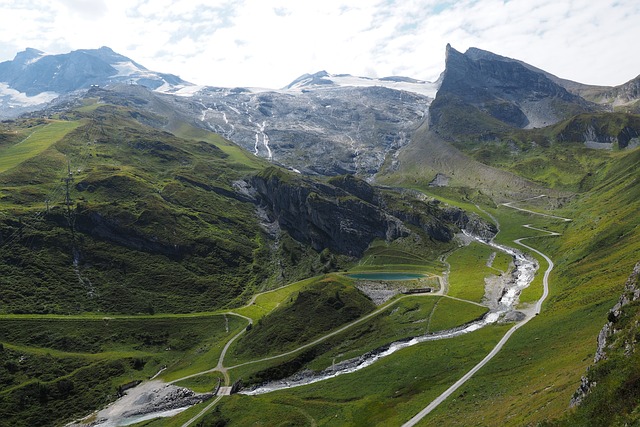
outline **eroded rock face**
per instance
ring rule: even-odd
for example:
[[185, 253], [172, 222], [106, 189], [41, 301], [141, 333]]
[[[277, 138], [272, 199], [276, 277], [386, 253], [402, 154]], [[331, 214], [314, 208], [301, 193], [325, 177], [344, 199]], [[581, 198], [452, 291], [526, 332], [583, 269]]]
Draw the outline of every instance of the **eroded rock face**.
[[456, 208], [442, 207], [436, 202], [425, 202], [406, 195], [387, 195], [363, 181], [352, 177], [337, 177], [326, 183], [320, 183], [272, 168], [251, 179], [250, 184], [255, 190], [256, 202], [265, 207], [269, 215], [296, 240], [310, 245], [318, 251], [328, 248], [338, 253], [360, 257], [375, 238], [390, 241], [410, 235], [409, 225], [421, 228], [428, 237], [441, 242], [450, 242], [456, 233], [464, 228], [477, 235], [489, 238], [496, 234], [495, 228], [474, 215], [470, 215]]
[[426, 116], [431, 98], [413, 93], [381, 87], [344, 87], [328, 86], [295, 92], [277, 91], [256, 93], [241, 89], [208, 88], [198, 93], [190, 103], [192, 111], [200, 111], [198, 124], [222, 135], [251, 152], [306, 174], [330, 176], [353, 173], [365, 176], [371, 176], [378, 172], [387, 157], [407, 144], [412, 133]]
[[504, 127], [525, 128], [547, 126], [555, 123], [574, 114], [600, 110], [601, 108], [568, 91], [545, 75], [518, 61], [473, 48], [463, 54], [447, 45], [446, 67], [440, 88], [430, 110], [430, 125], [439, 131], [457, 133], [451, 126], [460, 117], [478, 116], [478, 122], [469, 121], [464, 132], [481, 133]]
[[393, 240], [401, 236], [407, 236], [409, 232], [398, 218], [391, 216], [375, 205], [365, 201], [337, 187], [301, 179], [290, 181], [287, 176], [274, 171], [260, 175], [252, 179], [251, 183], [258, 193], [259, 201], [267, 206], [270, 213], [293, 238], [301, 242], [309, 244], [317, 251], [327, 248], [339, 253], [355, 256], [360, 256], [374, 239], [379, 238]]
[[618, 113], [614, 115], [608, 114], [599, 114], [579, 115], [566, 122], [563, 128], [559, 133], [557, 137], [559, 141], [579, 142], [583, 143], [591, 148], [617, 148], [621, 149], [630, 148], [634, 148], [640, 145], [640, 119], [637, 115], [622, 113]]

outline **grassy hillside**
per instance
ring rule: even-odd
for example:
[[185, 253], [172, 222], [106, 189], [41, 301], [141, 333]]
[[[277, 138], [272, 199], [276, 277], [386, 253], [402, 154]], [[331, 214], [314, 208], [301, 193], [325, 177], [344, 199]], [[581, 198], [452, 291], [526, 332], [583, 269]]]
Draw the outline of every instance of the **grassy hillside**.
[[428, 184], [434, 180], [438, 174], [445, 176], [449, 180], [447, 187], [461, 189], [468, 193], [475, 193], [475, 202], [482, 203], [529, 197], [541, 194], [559, 196], [563, 194], [544, 187], [516, 174], [483, 163], [464, 153], [429, 128], [426, 123], [415, 132], [409, 145], [400, 152], [397, 165], [391, 164], [385, 165], [384, 171], [376, 176], [377, 180], [383, 184], [413, 188], [427, 188]]
[[17, 166], [24, 161], [36, 156], [60, 140], [70, 132], [82, 124], [77, 121], [73, 122], [65, 121], [47, 121], [41, 120], [42, 124], [34, 124], [23, 130], [20, 135], [23, 139], [12, 144], [4, 144], [0, 145], [0, 173]]
[[[526, 242], [548, 253], [557, 265], [551, 277], [551, 295], [541, 314], [515, 335], [502, 352], [470, 381], [426, 419], [422, 425], [528, 425], [560, 417], [569, 411], [569, 402], [580, 383], [580, 378], [592, 360], [596, 345], [596, 336], [607, 319], [607, 313], [622, 293], [622, 285], [640, 256], [640, 247], [638, 187], [640, 150], [614, 155], [591, 191], [578, 196], [558, 213], [573, 219], [569, 224], [547, 219], [548, 226], [563, 233], [560, 237], [543, 237]], [[502, 223], [505, 236], [514, 235], [508, 224], [517, 225], [508, 217], [520, 218], [521, 223], [531, 222], [536, 216], [524, 213], [515, 213], [503, 207], [492, 211]], [[617, 371], [622, 377], [616, 377], [624, 384], [634, 384], [635, 370]], [[538, 206], [532, 210], [545, 211]], [[501, 238], [506, 244], [509, 239]]]
[[[481, 304], [485, 277], [506, 272], [511, 258], [479, 243], [456, 250], [454, 215], [443, 221], [443, 204], [386, 189], [381, 191], [353, 178], [339, 177], [319, 183], [265, 163], [216, 135], [159, 113], [170, 106], [159, 103], [151, 114], [126, 103], [110, 104], [103, 98], [50, 120], [30, 119], [4, 123], [0, 133], [0, 152], [13, 157], [0, 172], [0, 318], [0, 411], [12, 425], [46, 425], [87, 413], [114, 398], [115, 387], [133, 379], [146, 379], [166, 365], [161, 377], [168, 381], [216, 368], [226, 343], [242, 330], [222, 361], [227, 369], [189, 379], [182, 383], [204, 391], [225, 377], [253, 384], [309, 369], [316, 371], [399, 340], [460, 326], [488, 312]], [[451, 144], [425, 126], [418, 130], [409, 147], [378, 178], [379, 182], [422, 190], [501, 223], [497, 241], [513, 247], [515, 238], [530, 237], [526, 242], [551, 256], [556, 265], [551, 278], [551, 293], [540, 314], [518, 331], [494, 359], [425, 420], [421, 425], [532, 425], [545, 422], [579, 424], [620, 395], [630, 402], [637, 398], [636, 360], [615, 359], [594, 374], [604, 386], [573, 418], [564, 418], [569, 402], [594, 354], [596, 337], [640, 253], [640, 169], [640, 150], [593, 151], [571, 141], [571, 134], [590, 124], [611, 133], [633, 125], [631, 116], [585, 115], [543, 130], [511, 131], [504, 139]], [[511, 325], [496, 324], [455, 338], [422, 343], [400, 351], [360, 371], [307, 386], [263, 395], [225, 397], [203, 420], [201, 425], [401, 425], [484, 358]], [[316, 233], [313, 242], [326, 242], [328, 231], [343, 230], [339, 238], [358, 228], [353, 218], [370, 218], [375, 213], [387, 226], [390, 215], [403, 220], [392, 224], [399, 238], [389, 243], [375, 225], [353, 236], [367, 238], [353, 272], [401, 271], [426, 273], [434, 285], [449, 275], [448, 295], [397, 296], [378, 308], [354, 286], [354, 280], [340, 274], [318, 276], [259, 295], [234, 313], [251, 318], [254, 323], [226, 311], [247, 301], [257, 291], [347, 266], [352, 259], [314, 250], [277, 228]], [[259, 217], [254, 202], [233, 183], [253, 176], [263, 180], [263, 199], [271, 203]], [[512, 209], [499, 202], [532, 198], [516, 206], [573, 219], [569, 222]], [[542, 294], [540, 274], [520, 298], [524, 308]], [[189, 419], [182, 414], [174, 419], [146, 422], [150, 426], [181, 425]], [[450, 180], [450, 187], [428, 187], [438, 173]], [[521, 227], [526, 224], [559, 232], [560, 237]], [[622, 321], [637, 319], [637, 305], [629, 306]], [[49, 314], [95, 313], [63, 318]], [[108, 316], [100, 313], [129, 313], [134, 317]], [[191, 317], [165, 313], [202, 312]]]
[[[241, 156], [232, 157], [216, 145], [216, 140], [185, 139], [144, 126], [144, 114], [121, 107], [102, 105], [88, 113], [76, 112], [65, 116], [72, 121], [54, 122], [32, 132], [29, 138], [4, 149], [9, 152], [21, 150], [22, 162], [0, 174], [0, 202], [3, 206], [0, 229], [3, 312], [63, 313], [89, 311], [136, 313], [206, 310], [227, 304], [270, 275], [256, 261], [268, 258], [265, 238], [255, 219], [253, 204], [233, 192], [232, 181], [254, 171], [259, 162], [245, 162]], [[30, 123], [17, 121], [13, 126], [19, 133]], [[69, 182], [70, 206], [65, 206], [67, 186], [63, 178]]]
[[168, 373], [186, 364], [196, 368], [202, 363], [211, 363], [210, 358], [217, 358], [221, 350], [216, 344], [245, 326], [245, 322], [235, 317], [226, 318], [220, 315], [195, 318], [96, 318], [92, 320], [87, 318], [40, 317], [0, 319], [0, 411], [3, 415], [0, 424], [9, 426], [59, 425], [86, 414], [117, 397], [117, 388], [131, 381], [148, 379], [165, 366]]
[[[531, 425], [560, 417], [569, 412], [569, 402], [594, 354], [597, 334], [607, 319], [607, 312], [619, 297], [625, 280], [640, 257], [639, 205], [640, 149], [607, 151], [587, 149], [581, 142], [572, 142], [571, 130], [590, 125], [616, 136], [636, 118], [629, 115], [583, 115], [545, 129], [515, 132], [498, 141], [461, 141], [454, 144], [477, 161], [510, 171], [532, 182], [563, 191], [542, 193], [565, 196], [560, 198], [546, 197], [517, 204], [530, 210], [573, 218], [568, 223], [512, 210], [493, 204], [500, 200], [497, 192], [488, 190], [480, 168], [472, 160], [465, 169], [462, 160], [452, 162], [460, 167], [450, 171], [450, 187], [432, 189], [426, 185], [434, 176], [447, 170], [445, 159], [463, 159], [462, 155], [440, 154], [447, 151], [433, 139], [424, 138], [425, 145], [420, 148], [415, 141], [400, 169], [387, 177], [430, 193], [441, 199], [473, 209], [470, 203], [478, 203], [499, 220], [502, 227], [497, 240], [513, 247], [514, 238], [544, 234], [521, 228], [525, 223], [563, 233], [558, 237], [542, 237], [526, 242], [551, 256], [556, 266], [551, 278], [551, 295], [541, 314], [515, 335], [502, 352], [485, 368], [419, 425]], [[636, 373], [630, 360], [628, 368], [617, 370], [599, 396], [575, 417], [560, 421], [560, 425], [589, 425], [589, 411], [599, 412], [599, 406], [618, 408], [617, 404], [606, 403], [618, 394], [621, 402], [633, 400]], [[541, 296], [540, 283], [538, 279], [522, 296], [527, 302]], [[493, 174], [498, 189], [520, 183], [500, 174]], [[522, 200], [535, 195], [522, 186], [520, 193], [511, 193], [511, 200]], [[546, 263], [540, 259], [542, 270]]]
[[286, 303], [258, 321], [255, 326], [239, 339], [231, 355], [231, 363], [284, 352], [297, 347], [343, 324], [353, 320], [373, 310], [375, 306], [370, 300], [353, 286], [353, 281], [347, 278], [338, 276], [330, 276], [318, 280], [308, 285], [290, 298]]
[[631, 275], [625, 285], [625, 296], [628, 302], [617, 310], [612, 310], [608, 316], [609, 325], [612, 333], [606, 338], [606, 346], [602, 349], [606, 355], [589, 369], [586, 374], [588, 381], [588, 393], [574, 411], [551, 425], [585, 426], [595, 424], [603, 426], [624, 425], [637, 425], [640, 421], [640, 358], [637, 350], [638, 330], [638, 323], [640, 319], [640, 308], [635, 295], [640, 285], [639, 276], [636, 268], [636, 274]]
[[474, 138], [459, 138], [453, 143], [456, 147], [481, 163], [511, 172], [541, 185], [560, 190], [578, 192], [590, 190], [600, 178], [594, 176], [608, 167], [609, 161], [616, 154], [606, 150], [585, 148], [585, 141], [597, 141], [594, 147], [611, 145], [614, 150], [626, 149], [638, 140], [640, 129], [640, 116], [635, 114], [618, 113], [581, 114], [545, 128], [524, 130], [518, 129], [511, 129], [495, 135], [490, 141]]

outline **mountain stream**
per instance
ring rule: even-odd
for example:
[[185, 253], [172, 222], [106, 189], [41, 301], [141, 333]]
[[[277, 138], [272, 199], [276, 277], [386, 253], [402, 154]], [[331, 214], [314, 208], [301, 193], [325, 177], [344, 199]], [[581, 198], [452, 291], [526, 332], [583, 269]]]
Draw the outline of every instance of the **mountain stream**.
[[285, 379], [269, 382], [253, 388], [241, 391], [240, 394], [255, 395], [311, 384], [341, 375], [357, 371], [371, 365], [377, 361], [394, 353], [399, 350], [424, 342], [452, 338], [475, 331], [483, 327], [497, 322], [502, 319], [506, 320], [516, 320], [525, 316], [515, 310], [521, 291], [530, 285], [534, 278], [538, 265], [536, 260], [515, 249], [505, 246], [465, 233], [467, 237], [513, 256], [514, 268], [500, 295], [494, 303], [490, 305], [490, 311], [481, 319], [456, 328], [397, 341], [369, 352], [361, 356], [343, 361], [319, 372], [303, 371]]

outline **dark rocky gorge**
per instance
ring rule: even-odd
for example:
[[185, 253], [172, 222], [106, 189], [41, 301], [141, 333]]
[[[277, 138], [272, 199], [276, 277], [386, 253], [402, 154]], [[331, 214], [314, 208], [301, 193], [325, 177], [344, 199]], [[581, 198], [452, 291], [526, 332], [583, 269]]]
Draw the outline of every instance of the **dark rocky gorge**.
[[484, 238], [491, 238], [497, 231], [493, 225], [487, 223], [474, 214], [467, 213], [457, 208], [444, 207], [434, 200], [422, 201], [409, 195], [383, 191], [351, 176], [335, 177], [326, 184], [284, 172], [275, 168], [270, 168], [251, 179], [250, 184], [255, 190], [256, 202], [265, 207], [271, 219], [275, 221], [295, 239], [311, 246], [318, 251], [327, 248], [338, 253], [360, 257], [375, 239], [390, 241], [412, 234], [411, 227], [418, 227], [429, 239], [443, 243], [450, 242], [459, 230], [466, 230]]

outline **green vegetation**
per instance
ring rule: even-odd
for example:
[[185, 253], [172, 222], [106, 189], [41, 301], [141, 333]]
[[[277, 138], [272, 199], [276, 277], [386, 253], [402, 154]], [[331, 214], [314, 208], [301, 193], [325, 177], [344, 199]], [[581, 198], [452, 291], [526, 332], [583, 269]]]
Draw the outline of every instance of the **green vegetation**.
[[23, 140], [7, 146], [0, 144], [0, 174], [43, 152], [53, 144], [59, 141], [70, 132], [79, 127], [82, 123], [78, 121], [71, 122], [65, 121], [50, 121], [45, 124], [33, 125], [32, 123], [28, 123], [29, 128], [22, 130], [22, 135], [26, 135]]
[[215, 373], [204, 374], [194, 377], [177, 382], [175, 385], [188, 388], [194, 391], [199, 393], [203, 393], [210, 392], [216, 388], [219, 383], [224, 384], [224, 379], [223, 375], [218, 372], [213, 372]]
[[246, 316], [256, 321], [265, 316], [287, 300], [291, 298], [293, 294], [298, 293], [300, 290], [317, 281], [319, 277], [313, 277], [285, 286], [258, 294], [253, 301], [249, 305], [239, 308], [233, 310], [233, 312]]
[[[24, 158], [11, 160], [12, 169], [0, 170], [0, 293], [1, 313], [70, 313], [99, 312], [139, 314], [204, 311], [241, 303], [260, 286], [273, 286], [305, 276], [322, 261], [318, 255], [283, 236], [282, 243], [275, 250], [258, 224], [253, 203], [235, 192], [231, 183], [261, 169], [265, 163], [214, 134], [183, 125], [180, 130], [185, 139], [144, 125], [159, 121], [158, 117], [119, 106], [103, 104], [91, 109], [82, 108], [66, 115], [74, 121], [45, 122], [31, 119], [7, 123], [1, 148], [4, 154], [18, 150]], [[72, 205], [69, 212], [65, 204], [65, 182], [68, 162], [74, 175], [69, 187]], [[318, 261], [297, 263], [297, 257]]]
[[468, 153], [482, 163], [507, 170], [550, 188], [573, 191], [588, 191], [597, 179], [594, 174], [601, 173], [612, 153], [605, 150], [586, 149], [582, 143], [557, 143], [545, 146], [524, 142], [514, 145], [514, 141], [510, 140], [493, 143], [468, 141], [456, 143], [457, 147]]
[[[231, 372], [233, 379], [242, 379], [245, 385], [260, 383], [289, 376], [303, 369], [322, 370], [333, 364], [380, 348], [392, 342], [456, 327], [477, 319], [484, 315], [488, 310], [484, 307], [446, 297], [432, 296], [402, 296], [388, 303], [375, 315], [313, 346], [289, 355], [262, 362], [248, 364], [235, 368]], [[299, 346], [314, 339], [310, 338], [304, 341], [299, 341]], [[314, 317], [321, 310], [317, 310], [313, 313]], [[294, 320], [288, 323], [298, 323]], [[229, 361], [227, 365], [235, 362]]]
[[[227, 342], [238, 335], [222, 362], [232, 379], [252, 385], [309, 369], [319, 371], [337, 363], [415, 336], [453, 328], [483, 316], [484, 278], [509, 271], [511, 257], [478, 242], [459, 249], [444, 237], [455, 228], [441, 228], [441, 203], [372, 187], [354, 177], [335, 177], [319, 183], [270, 165], [215, 134], [197, 128], [168, 113], [166, 117], [110, 102], [107, 98], [91, 98], [77, 110], [57, 115], [60, 120], [20, 119], [2, 124], [0, 131], [0, 333], [0, 412], [8, 425], [51, 425], [84, 415], [114, 399], [118, 385], [156, 375], [167, 382], [215, 369]], [[635, 350], [639, 305], [631, 303], [615, 321], [621, 332], [607, 361], [589, 370], [589, 377], [598, 384], [583, 406], [565, 416], [568, 403], [593, 357], [595, 338], [633, 265], [640, 257], [640, 170], [640, 150], [625, 150], [625, 128], [640, 126], [638, 115], [588, 113], [544, 129], [516, 130], [488, 116], [507, 108], [498, 102], [476, 111], [453, 99], [453, 109], [439, 119], [440, 129], [458, 128], [453, 146], [423, 126], [400, 157], [401, 169], [378, 176], [380, 182], [421, 191], [501, 224], [496, 241], [514, 247], [519, 238], [554, 258], [550, 295], [541, 313], [514, 334], [502, 351], [422, 423], [426, 425], [573, 425], [638, 423], [638, 358]], [[365, 369], [308, 386], [253, 397], [237, 395], [224, 399], [195, 425], [398, 425], [410, 418], [483, 358], [511, 325], [501, 323], [452, 339], [429, 342], [403, 349]], [[302, 204], [334, 211], [340, 206], [373, 206], [375, 197], [413, 233], [392, 242], [374, 240], [359, 260], [313, 249], [285, 233], [270, 236], [259, 226], [254, 203], [234, 187], [252, 176], [311, 191]], [[329, 271], [370, 272], [413, 272], [428, 276], [418, 283], [436, 286], [447, 267], [439, 258], [449, 252], [449, 295], [399, 296], [378, 308], [354, 286], [356, 280]], [[579, 142], [588, 129], [618, 137], [619, 146], [612, 152], [588, 150]], [[203, 374], [178, 382], [197, 391], [209, 391], [228, 375], [225, 370]], [[519, 207], [573, 219], [569, 222], [514, 210], [499, 203], [545, 193], [550, 196], [518, 202]], [[204, 407], [200, 404], [171, 419], [140, 423], [147, 426], [180, 426]], [[520, 298], [524, 307], [541, 297], [540, 273]], [[428, 187], [438, 172], [450, 178], [450, 187]], [[554, 237], [521, 226], [525, 224], [561, 233]], [[543, 258], [535, 254], [542, 272], [547, 267]]]
[[[221, 315], [187, 318], [135, 318], [71, 319], [49, 318], [0, 319], [0, 410], [3, 414], [3, 423], [16, 426], [49, 425], [86, 414], [116, 397], [117, 387], [130, 381], [148, 379], [163, 367], [167, 367], [165, 374], [173, 372], [193, 373], [198, 371], [203, 363], [212, 363], [207, 351], [236, 333], [244, 324], [234, 316], [227, 319]], [[206, 382], [194, 379], [192, 384], [206, 388]]]
[[[539, 218], [532, 215], [501, 208], [494, 212], [500, 221], [502, 231], [498, 238], [508, 244], [513, 238], [544, 233], [518, 228], [518, 224], [533, 223], [563, 233], [558, 237], [542, 237], [525, 241], [551, 256], [556, 265], [551, 278], [551, 295], [541, 314], [514, 335], [501, 353], [460, 390], [457, 398], [448, 400], [431, 415], [425, 425], [468, 425], [468, 419], [478, 420], [479, 425], [526, 425], [556, 418], [567, 412], [568, 403], [593, 357], [596, 336], [607, 319], [607, 312], [619, 297], [623, 283], [640, 255], [638, 228], [638, 216], [631, 212], [638, 212], [638, 186], [634, 184], [638, 177], [639, 150], [613, 154], [607, 168], [600, 174], [591, 191], [577, 197], [556, 213], [574, 219], [570, 222]], [[612, 383], [620, 385], [633, 380], [632, 363], [630, 371], [614, 370], [620, 374]], [[618, 395], [622, 402], [634, 400], [634, 393], [621, 387]], [[595, 412], [607, 406], [604, 400], [592, 407]], [[613, 388], [603, 387], [605, 395], [616, 389], [615, 384]], [[528, 206], [533, 210], [546, 211], [542, 206]], [[544, 261], [540, 260], [542, 269], [546, 268]], [[465, 414], [464, 419], [454, 414]], [[534, 281], [532, 289], [539, 287]]]
[[88, 413], [106, 402], [115, 398], [117, 380], [122, 384], [128, 382], [129, 373], [139, 375], [134, 368], [135, 361], [126, 359], [122, 360], [103, 360], [78, 369], [67, 375], [58, 376], [52, 381], [28, 381], [19, 386], [0, 392], [0, 411], [3, 415], [3, 425], [19, 426], [50, 425]]
[[482, 307], [444, 297], [426, 297], [408, 297], [400, 300], [372, 319], [332, 338], [317, 348], [315, 352], [315, 360], [306, 366], [311, 369], [316, 370], [323, 369], [341, 361], [351, 358], [387, 345], [392, 342], [453, 328], [475, 320], [483, 316], [488, 310]]
[[592, 134], [591, 139], [597, 135], [604, 141], [615, 138], [618, 142], [616, 150], [627, 148], [634, 133], [631, 129], [640, 129], [640, 115], [623, 113], [598, 113], [596, 114], [581, 114], [551, 126], [539, 129], [516, 129], [504, 130], [490, 140], [472, 137], [459, 138], [454, 143], [455, 147], [470, 155], [476, 160], [485, 164], [509, 171], [550, 188], [582, 192], [590, 190], [604, 175], [614, 154], [606, 150], [586, 149], [584, 143], [585, 135]]
[[445, 267], [444, 263], [433, 259], [432, 253], [421, 253], [419, 245], [409, 248], [407, 242], [401, 242], [397, 241], [390, 244], [383, 241], [374, 241], [357, 265], [350, 269], [351, 272], [401, 271], [437, 274], [441, 274]]
[[[572, 413], [560, 420], [556, 425], [586, 426], [595, 424], [603, 426], [624, 425], [635, 425], [639, 422], [640, 382], [639, 374], [640, 370], [640, 357], [635, 344], [638, 336], [638, 322], [640, 318], [640, 301], [633, 301], [633, 291], [629, 290], [625, 292], [631, 304], [624, 306], [618, 314], [610, 313], [608, 319], [616, 333], [607, 338], [606, 357], [590, 368], [587, 375], [592, 388], [580, 406]], [[637, 290], [640, 284], [637, 275], [627, 284]]]
[[306, 286], [296, 295], [291, 295], [288, 302], [259, 320], [253, 327], [237, 341], [227, 363], [234, 364], [238, 361], [243, 361], [280, 353], [293, 349], [343, 324], [350, 322], [371, 311], [375, 308], [374, 304], [351, 284], [353, 280], [340, 276], [331, 275], [317, 280]]
[[399, 425], [414, 415], [483, 357], [506, 330], [505, 326], [486, 328], [458, 339], [429, 342], [404, 349], [362, 370], [310, 385], [257, 396], [235, 395], [220, 402], [217, 409], [209, 415], [209, 422], [214, 423], [221, 419], [229, 420], [228, 425], [251, 425], [258, 422], [268, 425]]
[[481, 302], [485, 292], [485, 278], [497, 273], [494, 269], [487, 266], [491, 256], [496, 251], [492, 248], [477, 242], [472, 242], [467, 246], [463, 247], [453, 252], [447, 259], [451, 266], [451, 271], [449, 277], [449, 295], [460, 298], [476, 302]]

